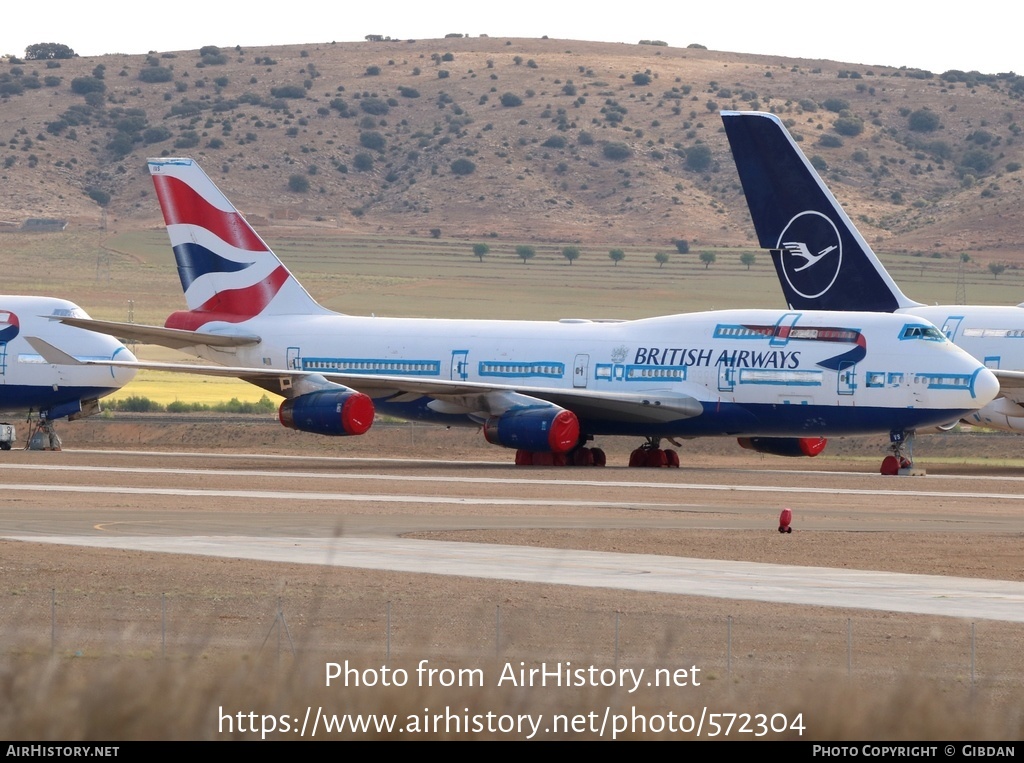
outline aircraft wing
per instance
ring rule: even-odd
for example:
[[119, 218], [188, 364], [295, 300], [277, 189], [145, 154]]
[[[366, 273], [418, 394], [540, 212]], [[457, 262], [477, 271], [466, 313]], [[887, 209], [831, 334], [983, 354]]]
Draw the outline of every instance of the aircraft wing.
[[1019, 404], [1024, 402], [1024, 371], [1016, 371], [996, 369], [990, 369], [1000, 383], [1000, 392], [1001, 396], [1005, 397]]
[[180, 349], [201, 344], [217, 347], [233, 347], [257, 344], [261, 341], [260, 337], [255, 335], [225, 334], [215, 334], [207, 332], [199, 332], [140, 324], [69, 317], [59, 317], [59, 321], [66, 324], [119, 338], [154, 344], [175, 349]]
[[58, 365], [101, 365], [237, 378], [284, 397], [292, 397], [310, 388], [301, 382], [325, 380], [356, 390], [374, 398], [387, 397], [391, 398], [427, 396], [435, 398], [451, 413], [498, 415], [518, 405], [541, 401], [560, 406], [583, 418], [598, 416], [626, 422], [649, 423], [691, 418], [703, 413], [703, 404], [694, 397], [666, 390], [634, 393], [606, 392], [578, 389], [543, 388], [438, 379], [414, 379], [398, 376], [351, 374], [311, 371], [142, 361], [80, 360], [36, 336], [25, 338], [47, 362]]
[[1001, 390], [1024, 390], [1024, 371], [1016, 371], [996, 369], [990, 369], [1000, 382]]

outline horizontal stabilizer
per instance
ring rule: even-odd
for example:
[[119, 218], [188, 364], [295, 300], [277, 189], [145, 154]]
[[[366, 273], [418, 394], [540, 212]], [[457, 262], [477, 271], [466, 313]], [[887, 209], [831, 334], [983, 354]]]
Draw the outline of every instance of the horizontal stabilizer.
[[81, 361], [69, 354], [40, 338], [32, 336], [26, 336], [25, 340], [38, 352], [45, 362], [55, 365], [86, 365], [87, 362]]
[[66, 317], [57, 319], [65, 324], [125, 339], [176, 349], [197, 346], [224, 347], [238, 347], [259, 344], [261, 340], [259, 336], [248, 334], [218, 334], [122, 322]]

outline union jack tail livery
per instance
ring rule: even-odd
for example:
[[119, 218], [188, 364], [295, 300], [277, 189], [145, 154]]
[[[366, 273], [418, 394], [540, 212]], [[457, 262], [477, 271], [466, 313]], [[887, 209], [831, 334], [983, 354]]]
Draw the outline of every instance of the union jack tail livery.
[[194, 160], [185, 158], [149, 159], [149, 166], [177, 263], [178, 272], [189, 310], [172, 314], [164, 325], [169, 328], [196, 330], [212, 322], [239, 323], [260, 315], [324, 314], [329, 312], [314, 301], [267, 245]]

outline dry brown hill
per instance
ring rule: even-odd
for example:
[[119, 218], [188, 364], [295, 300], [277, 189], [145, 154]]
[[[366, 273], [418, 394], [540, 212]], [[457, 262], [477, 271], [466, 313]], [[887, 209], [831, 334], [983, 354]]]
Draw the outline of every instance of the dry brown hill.
[[[159, 213], [144, 166], [147, 155], [192, 155], [249, 215], [340, 232], [430, 235], [436, 229], [446, 238], [664, 245], [679, 237], [702, 246], [750, 244], [754, 236], [717, 112], [720, 108], [773, 110], [783, 117], [808, 154], [827, 165], [824, 177], [877, 248], [947, 254], [966, 250], [984, 260], [1010, 260], [1024, 253], [1024, 224], [1017, 213], [1024, 198], [1024, 145], [1020, 138], [1024, 76], [944, 73], [646, 45], [478, 37], [474, 38], [189, 51], [0, 63], [0, 221], [19, 224], [27, 218], [67, 218], [74, 226], [123, 230], [158, 223]], [[935, 119], [933, 131], [911, 130], [911, 116], [925, 110]]]

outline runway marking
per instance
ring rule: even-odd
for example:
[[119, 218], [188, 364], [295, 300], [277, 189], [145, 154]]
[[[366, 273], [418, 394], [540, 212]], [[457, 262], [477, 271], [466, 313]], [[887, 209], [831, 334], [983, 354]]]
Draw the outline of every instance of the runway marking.
[[175, 488], [139, 488], [123, 486], [94, 486], [35, 484], [4, 484], [1, 489], [8, 491], [79, 493], [125, 495], [167, 495], [171, 496], [247, 498], [292, 502], [299, 500], [360, 502], [367, 503], [415, 503], [420, 504], [522, 506], [556, 506], [636, 509], [640, 508], [661, 509], [678, 509], [693, 504], [673, 504], [634, 502], [608, 502], [587, 500], [523, 499], [510, 497], [486, 498], [432, 496], [276, 491]]
[[[436, 459], [298, 455], [288, 454], [203, 452], [199, 451], [151, 451], [80, 449], [68, 449], [63, 452], [74, 454], [140, 456], [149, 457], [175, 457], [231, 460], [236, 459], [258, 459], [288, 461], [317, 461], [333, 463], [406, 464], [439, 464]], [[721, 470], [727, 473], [771, 474], [856, 476], [891, 480], [890, 476], [883, 476], [874, 471], [822, 470], [808, 470], [775, 468], [767, 469], [729, 467]], [[1001, 474], [990, 475], [927, 474], [927, 480], [990, 481], [1024, 482], [1024, 477]], [[510, 461], [471, 460], [458, 462], [462, 466], [479, 466], [501, 468], [512, 468]], [[30, 466], [12, 465], [21, 468], [35, 468]], [[620, 468], [611, 465], [609, 469], [614, 470]]]
[[93, 547], [334, 566], [591, 587], [792, 604], [901, 612], [975, 619], [1024, 622], [1024, 583], [994, 580], [794, 566], [648, 555], [404, 539], [386, 539], [282, 537], [268, 538], [199, 536], [179, 538], [132, 536], [110, 537], [63, 536], [37, 537], [6, 536], [11, 540]]
[[[1024, 493], [988, 493], [953, 491], [872, 488], [805, 487], [758, 485], [727, 485], [692, 482], [651, 482], [572, 479], [548, 479], [369, 474], [362, 473], [272, 472], [253, 470], [116, 467], [53, 465], [1, 464], [0, 471], [13, 470], [77, 472], [109, 472], [117, 474], [139, 474], [196, 475], [306, 479], [441, 483], [510, 485], [614, 487], [660, 490], [693, 490], [764, 493], [768, 492], [819, 495], [903, 496], [1024, 501]], [[109, 491], [115, 488], [96, 488], [96, 492]], [[809, 474], [835, 474], [826, 472], [813, 472]], [[55, 487], [47, 485], [39, 488], [44, 490]], [[602, 505], [589, 502], [585, 505]], [[69, 491], [75, 486], [65, 486]], [[565, 505], [580, 505], [576, 502]]]

